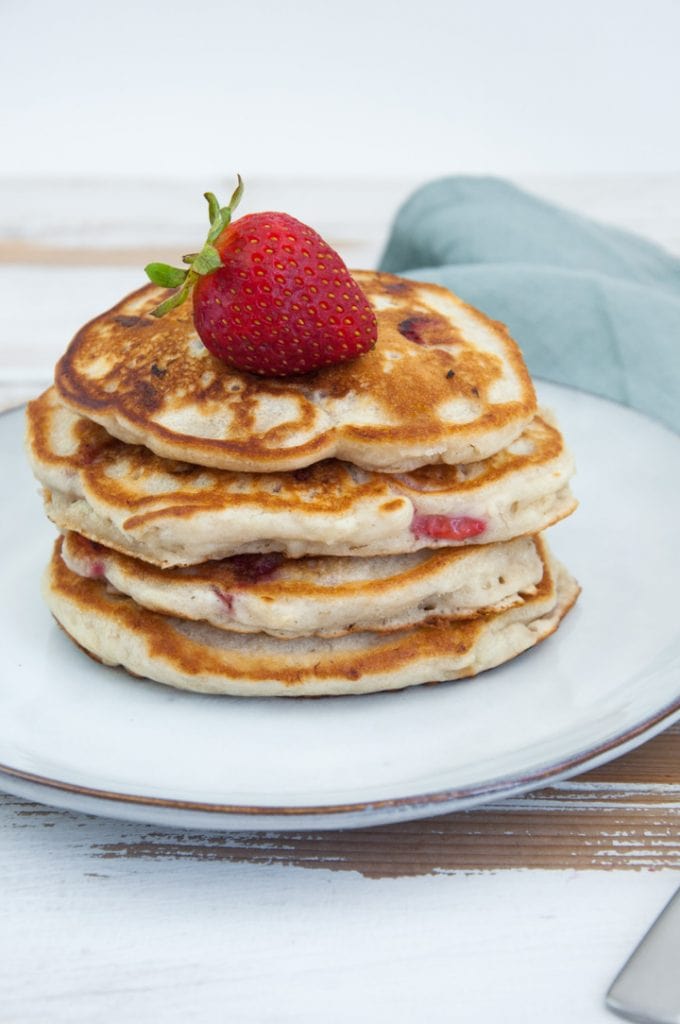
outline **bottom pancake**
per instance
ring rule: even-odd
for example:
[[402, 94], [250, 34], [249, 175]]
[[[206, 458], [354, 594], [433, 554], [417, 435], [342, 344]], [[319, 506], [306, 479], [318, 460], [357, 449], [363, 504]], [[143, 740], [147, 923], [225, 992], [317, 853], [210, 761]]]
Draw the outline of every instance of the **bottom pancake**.
[[186, 690], [240, 696], [312, 696], [358, 694], [468, 677], [512, 659], [551, 634], [579, 595], [579, 586], [560, 565], [545, 555], [543, 578], [533, 594], [510, 609], [470, 620], [419, 626], [387, 634], [357, 633], [334, 639], [317, 638], [279, 639], [262, 634], [241, 635], [228, 633], [207, 624], [181, 620], [143, 609], [127, 596], [109, 590], [102, 581], [77, 576], [64, 564], [58, 539], [43, 584], [45, 598], [55, 618], [76, 643], [107, 665], [120, 665], [133, 674]]

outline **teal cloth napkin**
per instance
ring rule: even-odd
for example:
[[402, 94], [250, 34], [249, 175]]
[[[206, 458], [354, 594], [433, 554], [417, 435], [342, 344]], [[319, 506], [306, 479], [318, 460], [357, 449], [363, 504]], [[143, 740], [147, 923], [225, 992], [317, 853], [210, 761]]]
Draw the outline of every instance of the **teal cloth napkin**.
[[532, 374], [602, 395], [636, 408], [680, 432], [680, 260], [650, 242], [625, 231], [593, 221], [532, 196], [504, 180], [479, 177], [453, 177], [431, 182], [415, 192], [399, 210], [379, 269], [443, 285], [493, 318], [504, 322], [521, 347]]

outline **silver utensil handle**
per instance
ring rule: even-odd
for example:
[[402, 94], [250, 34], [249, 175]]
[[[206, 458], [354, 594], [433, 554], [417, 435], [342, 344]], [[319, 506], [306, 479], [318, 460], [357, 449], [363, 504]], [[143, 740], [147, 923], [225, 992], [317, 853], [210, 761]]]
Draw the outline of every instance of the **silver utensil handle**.
[[613, 982], [606, 996], [606, 1004], [609, 1009], [627, 1019], [645, 1024], [680, 1024], [680, 890], [678, 890], [640, 942]]

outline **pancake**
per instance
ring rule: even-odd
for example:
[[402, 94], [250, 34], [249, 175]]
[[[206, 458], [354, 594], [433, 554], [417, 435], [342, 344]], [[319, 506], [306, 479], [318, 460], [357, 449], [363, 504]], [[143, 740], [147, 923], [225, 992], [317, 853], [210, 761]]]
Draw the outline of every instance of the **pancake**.
[[[297, 472], [252, 474], [206, 469], [160, 458], [142, 446], [131, 446], [110, 437], [104, 429], [63, 406], [51, 388], [27, 407], [27, 449], [36, 475], [44, 486], [47, 514], [61, 530], [72, 530], [114, 549], [161, 566], [188, 565], [244, 553], [281, 551], [295, 558], [310, 554], [356, 556], [395, 554], [466, 543], [494, 543], [538, 532], [572, 512], [576, 504], [568, 486], [574, 463], [549, 415], [539, 414], [521, 436], [504, 451], [478, 464], [427, 466], [398, 476], [369, 472], [337, 460], [328, 460]], [[461, 536], [440, 536], [452, 519]]]
[[554, 631], [579, 594], [578, 584], [561, 567], [545, 562], [543, 577], [535, 593], [521, 604], [501, 612], [463, 621], [421, 626], [386, 634], [360, 632], [336, 639], [278, 639], [261, 634], [244, 636], [142, 609], [129, 598], [108, 590], [103, 581], [83, 578], [69, 570], [60, 555], [61, 539], [57, 541], [44, 581], [44, 596], [56, 619], [77, 644], [105, 664], [124, 666], [130, 673], [183, 689], [206, 693], [245, 696], [312, 696], [366, 693], [471, 676], [502, 663], [533, 646]]
[[168, 293], [154, 286], [145, 286], [81, 329], [56, 367], [55, 382], [62, 400], [74, 410], [104, 426], [110, 434], [126, 442], [142, 444], [163, 457], [234, 471], [259, 472], [288, 471], [334, 456], [371, 470], [404, 471], [426, 464], [476, 462], [500, 450], [517, 438], [536, 412], [535, 391], [519, 350], [502, 325], [490, 320], [442, 288], [374, 272], [353, 272], [376, 312], [379, 336], [375, 348], [356, 360], [303, 375], [284, 378], [261, 378], [232, 369], [209, 353], [196, 334], [189, 302], [158, 320], [148, 314]]
[[180, 618], [206, 622], [230, 632], [253, 633], [262, 632], [283, 638], [314, 635], [332, 637], [360, 631], [388, 632], [421, 622], [474, 617], [485, 610], [500, 610], [517, 604], [542, 580], [543, 562], [535, 538], [523, 538], [503, 544], [427, 550], [406, 555], [365, 558], [316, 557], [285, 559], [281, 554], [249, 555], [204, 563], [191, 568], [165, 569], [128, 557], [73, 533], [65, 536], [61, 554], [67, 566], [81, 576], [103, 580], [141, 606]]

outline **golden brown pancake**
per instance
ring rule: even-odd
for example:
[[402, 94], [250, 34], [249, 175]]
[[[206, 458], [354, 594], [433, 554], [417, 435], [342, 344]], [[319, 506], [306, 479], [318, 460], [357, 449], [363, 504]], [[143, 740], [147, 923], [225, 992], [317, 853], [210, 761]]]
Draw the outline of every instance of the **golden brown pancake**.
[[[398, 475], [366, 471], [335, 459], [290, 473], [240, 473], [203, 468], [158, 457], [144, 447], [126, 444], [111, 437], [104, 429], [62, 405], [52, 388], [27, 407], [27, 445], [34, 472], [45, 487], [46, 512], [61, 530], [72, 530], [122, 552], [162, 566], [187, 565], [238, 554], [281, 550], [294, 558], [309, 554], [352, 556], [399, 554], [427, 547], [455, 546], [462, 543], [493, 543], [539, 532], [572, 511], [576, 504], [567, 484], [574, 466], [559, 431], [547, 414], [540, 414], [510, 447], [478, 464], [428, 466]], [[454, 522], [464, 536], [448, 536], [445, 529]]]
[[83, 578], [68, 570], [61, 557], [59, 539], [44, 578], [44, 595], [55, 617], [76, 643], [105, 664], [124, 666], [130, 673], [183, 689], [241, 696], [311, 696], [365, 693], [470, 676], [500, 664], [528, 649], [552, 633], [578, 596], [579, 586], [561, 567], [546, 557], [543, 577], [534, 594], [512, 609], [471, 620], [421, 626], [388, 634], [356, 633], [336, 639], [305, 638], [282, 640], [259, 634], [244, 636], [216, 629], [209, 625], [172, 618], [139, 607], [129, 598], [110, 591], [102, 581]]
[[539, 581], [543, 573], [542, 551], [534, 538], [521, 538], [501, 544], [469, 546], [420, 551], [405, 555], [362, 558], [316, 557], [289, 559], [278, 553], [243, 555], [184, 568], [164, 569], [119, 553], [71, 532], [63, 540], [62, 556], [70, 570], [88, 578], [103, 580], [144, 607], [180, 618], [206, 622], [231, 632], [252, 633], [263, 632], [282, 638], [312, 635], [334, 637], [357, 631], [388, 632], [422, 622], [467, 618], [519, 604]]
[[308, 374], [285, 378], [262, 378], [234, 370], [208, 353], [195, 332], [188, 302], [158, 321], [149, 313], [167, 293], [151, 285], [134, 293], [80, 330], [56, 367], [55, 383], [63, 402], [125, 442], [142, 444], [163, 457], [234, 471], [263, 472], [293, 470], [334, 456], [368, 469], [403, 471], [427, 464], [476, 462], [498, 451], [518, 437], [537, 411], [534, 390], [519, 349], [502, 325], [486, 318], [441, 287], [368, 271], [353, 272], [376, 312], [379, 340], [372, 351], [355, 360]]

